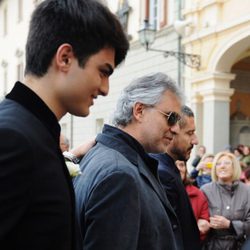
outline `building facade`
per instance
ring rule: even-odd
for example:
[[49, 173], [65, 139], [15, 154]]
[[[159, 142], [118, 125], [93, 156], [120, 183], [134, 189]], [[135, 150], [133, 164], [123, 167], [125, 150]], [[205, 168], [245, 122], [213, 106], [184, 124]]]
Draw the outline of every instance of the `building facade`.
[[1, 0], [0, 3], [0, 83], [0, 98], [7, 94], [13, 86], [16, 80], [23, 81], [23, 74], [25, 55], [25, 43], [27, 35], [27, 29], [31, 11], [32, 11], [38, 2], [39, 1], [28, 0], [30, 1], [18, 0]]
[[[122, 89], [133, 79], [142, 75], [157, 71], [161, 71], [167, 73], [176, 80], [180, 79], [180, 72], [182, 67], [174, 57], [164, 58], [163, 54], [151, 51], [147, 51], [140, 43], [138, 39], [138, 32], [143, 26], [146, 18], [152, 27], [157, 30], [155, 42], [151, 46], [158, 49], [177, 51], [179, 44], [178, 35], [173, 29], [173, 23], [180, 12], [180, 2], [172, 0], [139, 0], [133, 1], [119, 0], [107, 0], [102, 2], [104, 2], [119, 18], [130, 40], [130, 50], [124, 63], [115, 71], [110, 80], [110, 92], [108, 96], [104, 98], [100, 97], [92, 108], [91, 113], [88, 117], [84, 118], [74, 117], [70, 115], [66, 115], [60, 122], [62, 131], [70, 140], [71, 146], [75, 146], [87, 139], [94, 136], [101, 131], [103, 124], [108, 122], [113, 109], [114, 109], [117, 97]], [[25, 46], [30, 16], [33, 10], [41, 0], [0, 0], [0, 94], [1, 98], [10, 91], [16, 80], [23, 81], [23, 72], [25, 65]]]
[[[75, 146], [100, 132], [104, 123], [108, 123], [120, 91], [134, 78], [157, 71], [166, 73], [176, 80], [177, 84], [184, 90], [187, 104], [194, 109], [196, 116], [197, 131], [200, 143], [205, 145], [210, 153], [222, 150], [227, 145], [250, 144], [250, 111], [249, 107], [250, 87], [250, 17], [249, 13], [250, 1], [242, 0], [240, 4], [235, 0], [116, 0], [106, 0], [105, 2], [113, 12], [117, 14], [130, 40], [130, 50], [124, 63], [117, 68], [110, 79], [110, 93], [106, 98], [100, 97], [91, 108], [91, 114], [85, 118], [74, 117], [67, 114], [60, 122], [63, 132], [70, 140], [71, 146]], [[9, 92], [16, 80], [23, 80], [23, 71], [25, 64], [25, 45], [30, 15], [34, 8], [42, 0], [0, 0], [0, 97], [3, 98], [5, 94]], [[180, 52], [199, 55], [201, 59], [201, 65], [199, 69], [187, 67], [173, 56], [164, 57], [162, 52], [158, 51], [147, 50], [140, 42], [138, 31], [143, 28], [145, 18], [156, 31], [154, 42], [150, 45], [151, 49]], [[175, 20], [186, 19], [186, 24], [182, 26], [182, 40], [176, 31]]]
[[185, 7], [182, 12], [185, 19], [190, 21], [191, 27], [186, 31], [186, 35], [183, 41], [186, 51], [192, 50], [201, 55], [202, 60], [201, 66], [199, 71], [186, 71], [185, 82], [191, 86], [190, 96], [192, 105], [195, 111], [198, 128], [198, 134], [201, 141], [207, 147], [209, 152], [217, 152], [224, 149], [226, 145], [235, 146], [239, 144], [243, 144], [250, 145], [250, 111], [249, 107], [250, 103], [250, 16], [249, 12], [250, 6], [250, 1], [224, 0], [186, 0]]

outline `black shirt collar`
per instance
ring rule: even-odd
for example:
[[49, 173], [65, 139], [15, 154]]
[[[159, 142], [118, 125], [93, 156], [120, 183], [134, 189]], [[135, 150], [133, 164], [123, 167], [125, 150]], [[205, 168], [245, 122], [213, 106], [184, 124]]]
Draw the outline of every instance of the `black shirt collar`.
[[29, 88], [20, 82], [16, 82], [15, 85], [11, 91], [5, 98], [10, 99], [18, 103], [24, 107], [36, 116], [44, 125], [52, 135], [55, 140], [59, 146], [60, 126], [55, 115], [43, 101], [40, 97]]
[[169, 155], [166, 153], [163, 153], [159, 154], [150, 154], [153, 158], [158, 160], [159, 162], [159, 168], [165, 169], [169, 169], [168, 170], [173, 172], [179, 176], [180, 174], [179, 170], [178, 169], [175, 164], [175, 160]]

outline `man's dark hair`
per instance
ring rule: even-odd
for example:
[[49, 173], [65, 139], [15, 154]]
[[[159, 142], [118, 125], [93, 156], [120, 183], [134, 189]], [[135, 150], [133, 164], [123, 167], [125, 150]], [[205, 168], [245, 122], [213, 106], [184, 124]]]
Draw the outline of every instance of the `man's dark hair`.
[[126, 56], [129, 45], [126, 34], [125, 34], [119, 21], [114, 14], [112, 14], [108, 8], [96, 0], [44, 0], [34, 11], [31, 18], [29, 32], [26, 47], [26, 65], [25, 74], [29, 74], [41, 77], [46, 73], [57, 50], [60, 45], [67, 43], [72, 46], [74, 55], [78, 60], [80, 66], [83, 67], [90, 56], [97, 53], [104, 48], [113, 48], [115, 51], [115, 64], [116, 66], [122, 62]]
[[245, 178], [248, 180], [250, 180], [250, 167], [247, 167], [244, 173], [245, 174]]
[[184, 118], [189, 117], [194, 117], [194, 113], [193, 112], [188, 106], [184, 105], [183, 105], [181, 109], [181, 121], [180, 119], [179, 124], [180, 128], [183, 128], [186, 124], [186, 119]]

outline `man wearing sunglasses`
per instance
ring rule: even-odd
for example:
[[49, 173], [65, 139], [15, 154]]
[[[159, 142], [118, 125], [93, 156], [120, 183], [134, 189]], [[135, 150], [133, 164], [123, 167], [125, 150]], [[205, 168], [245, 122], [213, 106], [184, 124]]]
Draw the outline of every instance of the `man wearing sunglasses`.
[[186, 161], [189, 159], [191, 151], [194, 145], [198, 145], [198, 140], [195, 131], [194, 114], [190, 108], [184, 105], [181, 110], [181, 119], [179, 122], [180, 130], [176, 134], [170, 144], [167, 145], [166, 153], [162, 154], [158, 154], [150, 155], [159, 161], [159, 176], [164, 188], [168, 198], [171, 204], [175, 211], [180, 222], [185, 250], [197, 250], [201, 249], [199, 239], [199, 230], [193, 212], [189, 198], [187, 194], [184, 186], [178, 169], [175, 164], [176, 160]]
[[157, 169], [158, 162], [151, 158], [147, 153], [166, 153], [167, 147], [179, 129], [178, 123], [182, 97], [173, 81], [163, 73], [157, 73], [139, 78], [125, 88], [119, 98], [113, 118], [113, 126], [105, 125], [101, 134], [96, 137], [96, 144], [84, 157], [80, 163], [82, 174], [75, 178], [74, 183], [76, 198], [76, 209], [82, 238], [81, 249], [98, 250], [123, 250], [127, 249], [132, 250], [142, 249], [159, 250], [178, 250], [183, 249], [180, 226], [176, 215], [167, 198], [158, 178]]

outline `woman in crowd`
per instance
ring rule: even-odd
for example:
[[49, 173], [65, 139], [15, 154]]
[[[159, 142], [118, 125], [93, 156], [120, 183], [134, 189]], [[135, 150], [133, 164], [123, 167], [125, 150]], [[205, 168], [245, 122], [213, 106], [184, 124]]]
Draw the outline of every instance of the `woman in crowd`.
[[243, 152], [240, 147], [235, 147], [237, 148], [234, 148], [233, 152], [237, 160], [239, 160], [241, 163], [241, 161], [243, 157]]
[[206, 236], [206, 235], [210, 228], [209, 221], [209, 217], [208, 202], [205, 196], [202, 191], [193, 185], [192, 186], [192, 181], [187, 176], [187, 171], [186, 162], [177, 160], [176, 163], [177, 168], [179, 169], [182, 180], [188, 194], [193, 210], [198, 226], [200, 233], [201, 244], [203, 242]]
[[241, 166], [243, 171], [248, 167], [250, 166], [250, 151], [249, 147], [245, 145], [243, 148], [243, 156], [241, 160]]
[[196, 168], [200, 161], [202, 157], [206, 152], [206, 147], [202, 145], [200, 145], [198, 149], [198, 153], [197, 154], [192, 162], [192, 166], [195, 168]]
[[236, 250], [240, 249], [245, 239], [250, 236], [250, 188], [239, 180], [241, 173], [241, 168], [239, 162], [233, 154], [228, 152], [222, 152], [217, 154], [214, 160], [211, 174], [212, 178], [212, 182], [205, 185], [201, 188], [208, 200], [210, 216], [210, 227], [211, 229], [207, 238], [204, 249], [209, 250]]
[[245, 184], [250, 185], [250, 167], [248, 167], [245, 171]]
[[250, 185], [250, 167], [247, 167], [241, 176], [241, 181], [245, 183], [246, 185]]

